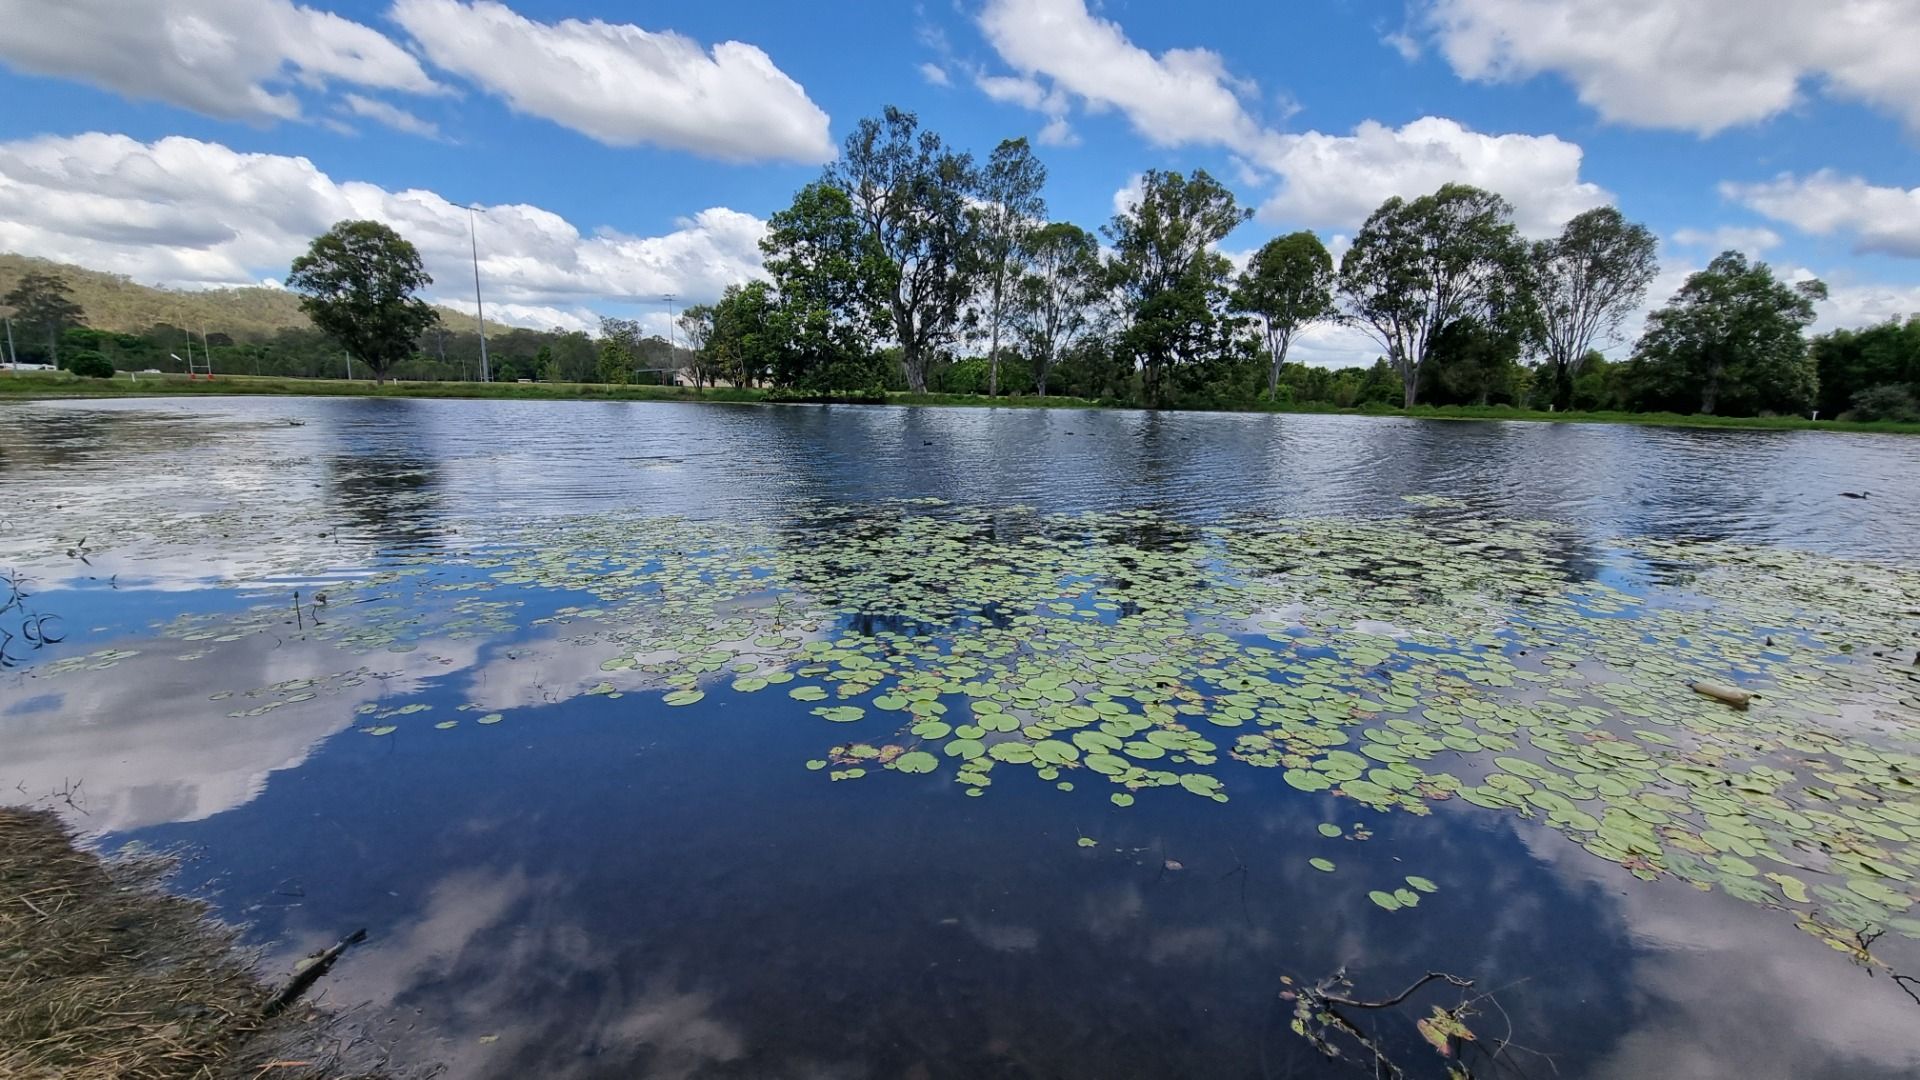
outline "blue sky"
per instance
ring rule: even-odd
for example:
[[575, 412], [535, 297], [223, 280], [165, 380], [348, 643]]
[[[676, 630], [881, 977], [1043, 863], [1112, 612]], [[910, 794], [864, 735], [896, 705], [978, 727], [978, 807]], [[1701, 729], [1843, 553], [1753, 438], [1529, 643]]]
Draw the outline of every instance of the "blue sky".
[[[465, 204], [481, 205], [482, 273], [497, 312], [529, 325], [588, 325], [596, 313], [656, 315], [660, 293], [701, 301], [756, 271], [758, 232], [861, 117], [897, 103], [957, 144], [984, 155], [1002, 137], [1029, 135], [1048, 167], [1051, 216], [1097, 227], [1142, 169], [1206, 167], [1260, 213], [1222, 246], [1238, 256], [1279, 232], [1312, 227], [1337, 248], [1379, 199], [1462, 179], [1503, 192], [1526, 231], [1543, 235], [1583, 208], [1612, 202], [1663, 238], [1658, 301], [1722, 247], [1741, 247], [1794, 276], [1819, 275], [1835, 288], [1822, 325], [1857, 324], [1920, 310], [1920, 64], [1920, 2], [1752, 0], [1436, 0], [1265, 4], [1065, 0], [690, 4], [560, 0], [166, 0], [0, 1], [0, 247], [117, 271], [142, 281], [200, 287], [277, 279], [311, 234], [340, 216], [380, 216], [417, 242], [449, 300], [470, 294]], [[1365, 345], [1331, 329], [1304, 343], [1304, 358], [1328, 364], [1364, 359]]]

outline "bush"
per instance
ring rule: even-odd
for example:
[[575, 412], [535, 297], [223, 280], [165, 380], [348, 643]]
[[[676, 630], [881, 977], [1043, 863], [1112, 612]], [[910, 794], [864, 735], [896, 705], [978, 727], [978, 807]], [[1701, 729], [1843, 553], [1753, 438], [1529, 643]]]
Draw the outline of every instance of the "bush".
[[111, 379], [115, 374], [115, 368], [106, 357], [96, 351], [80, 351], [70, 356], [65, 365], [68, 370], [78, 376], [103, 379]]
[[1855, 394], [1851, 400], [1851, 415], [1853, 419], [1868, 421], [1880, 420], [1920, 422], [1920, 402], [1909, 387], [1896, 384], [1888, 384], [1865, 389]]

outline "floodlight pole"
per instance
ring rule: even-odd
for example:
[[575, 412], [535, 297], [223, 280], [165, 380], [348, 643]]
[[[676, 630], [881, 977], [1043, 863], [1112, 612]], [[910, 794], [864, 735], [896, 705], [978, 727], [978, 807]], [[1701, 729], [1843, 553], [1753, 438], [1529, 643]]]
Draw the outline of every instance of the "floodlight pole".
[[470, 220], [470, 233], [476, 297], [476, 316], [479, 330], [481, 377], [481, 382], [490, 382], [490, 371], [484, 322], [484, 312], [481, 295], [481, 286], [477, 255], [477, 226], [476, 221], [477, 207], [469, 204]]

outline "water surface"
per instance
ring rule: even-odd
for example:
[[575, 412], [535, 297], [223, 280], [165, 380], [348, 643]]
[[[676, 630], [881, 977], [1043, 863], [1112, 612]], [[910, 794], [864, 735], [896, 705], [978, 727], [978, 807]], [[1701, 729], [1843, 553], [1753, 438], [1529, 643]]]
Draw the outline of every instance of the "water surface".
[[[181, 886], [210, 895], [278, 965], [364, 925], [372, 939], [328, 978], [330, 1000], [361, 1005], [403, 1059], [441, 1061], [459, 1076], [1306, 1076], [1351, 1074], [1290, 1030], [1293, 991], [1345, 970], [1360, 997], [1386, 998], [1430, 969], [1475, 980], [1475, 1075], [1891, 1078], [1920, 1070], [1919, 1007], [1890, 976], [1920, 968], [1908, 919], [1915, 840], [1889, 818], [1920, 711], [1887, 651], [1916, 645], [1920, 442], [1889, 436], [1295, 416], [599, 403], [228, 399], [10, 404], [0, 415], [0, 536], [29, 596], [10, 616], [55, 615], [50, 646], [15, 640], [0, 693], [0, 788], [56, 807], [106, 840], [186, 847]], [[1865, 900], [1820, 844], [1762, 840], [1834, 897], [1786, 900], [1758, 856], [1710, 848], [1643, 875], [1576, 842], [1592, 834], [1538, 806], [1485, 806], [1428, 785], [1420, 798], [1302, 789], [1242, 737], [1284, 731], [1295, 697], [1231, 727], [1208, 720], [1257, 666], [1297, 688], [1315, 656], [1376, 691], [1344, 719], [1355, 740], [1444, 714], [1442, 668], [1497, 677], [1459, 693], [1560, 722], [1543, 683], [1498, 686], [1499, 671], [1539, 671], [1545, 626], [1586, 663], [1631, 669], [1628, 646], [1656, 659], [1622, 709], [1651, 701], [1683, 718], [1690, 762], [1783, 786], [1756, 798], [1864, 812], [1814, 830], [1889, 871]], [[972, 642], [1059, 646], [959, 663], [1038, 689], [1108, 645], [1117, 665], [1173, 663], [1167, 721], [1216, 745], [1169, 755], [1224, 786], [1117, 786], [1081, 752], [1049, 779], [1023, 760], [1000, 761], [982, 786], [917, 723], [956, 726], [979, 696], [941, 684], [942, 714], [873, 706], [895, 683], [842, 695], [861, 666], [949, 669]], [[1756, 723], [1802, 726], [1872, 752], [1854, 767], [1828, 743], [1749, 755], [1657, 659], [1694, 663], [1731, 626], [1769, 640], [1714, 644], [1724, 677], [1765, 683]], [[1411, 1076], [1445, 1072], [1412, 1022], [1465, 996], [1437, 987], [1365, 1022]], [[1447, 749], [1405, 764], [1485, 793], [1495, 751]], [[884, 769], [853, 747], [925, 748], [934, 771]], [[1434, 886], [1392, 912], [1368, 897], [1410, 875]], [[1625, 712], [1579, 728], [1582, 748], [1637, 730]], [[1829, 940], [1855, 914], [1880, 920], [1858, 955]], [[1184, 626], [1142, 657], [1138, 625]], [[1793, 711], [1795, 693], [1844, 705], [1810, 717]], [[1401, 600], [1390, 567], [1400, 557], [1418, 584]], [[846, 701], [866, 712], [846, 724], [815, 713]], [[787, 693], [811, 682], [832, 692], [816, 703]], [[1826, 683], [1779, 684], [1818, 663]], [[1299, 590], [1299, 603], [1236, 608]], [[793, 682], [737, 690], [776, 670]], [[1099, 682], [1067, 685], [1087, 708]]]

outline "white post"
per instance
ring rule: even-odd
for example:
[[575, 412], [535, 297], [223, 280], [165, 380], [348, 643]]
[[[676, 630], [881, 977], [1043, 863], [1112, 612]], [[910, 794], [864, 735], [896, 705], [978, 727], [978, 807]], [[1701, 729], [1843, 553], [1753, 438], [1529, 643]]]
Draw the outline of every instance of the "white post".
[[9, 362], [13, 370], [17, 373], [17, 352], [14, 347], [10, 316], [5, 321], [7, 347]]

